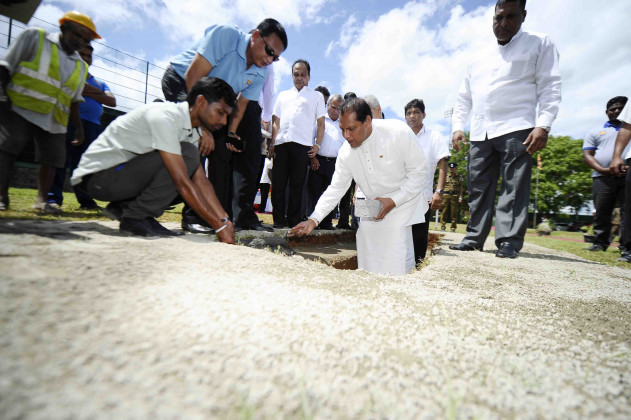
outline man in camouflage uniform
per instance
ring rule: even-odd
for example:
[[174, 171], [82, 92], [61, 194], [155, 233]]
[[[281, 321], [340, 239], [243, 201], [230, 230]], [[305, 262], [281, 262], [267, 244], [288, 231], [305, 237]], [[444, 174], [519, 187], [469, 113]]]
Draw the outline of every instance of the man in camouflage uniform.
[[459, 210], [459, 206], [462, 202], [462, 177], [456, 173], [457, 164], [453, 162], [448, 163], [449, 171], [446, 177], [443, 200], [441, 207], [441, 231], [445, 231], [447, 219], [446, 215], [449, 214], [451, 219], [451, 231], [455, 232], [457, 225]]

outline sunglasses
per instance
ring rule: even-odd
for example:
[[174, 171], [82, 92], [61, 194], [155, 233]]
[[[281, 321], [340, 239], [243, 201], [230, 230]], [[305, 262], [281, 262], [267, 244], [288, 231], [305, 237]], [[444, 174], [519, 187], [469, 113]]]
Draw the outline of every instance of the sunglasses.
[[273, 61], [277, 61], [279, 60], [279, 56], [277, 55], [275, 55], [275, 51], [269, 46], [263, 37], [261, 37], [262, 40], [265, 46], [265, 51], [268, 56], [273, 57]]

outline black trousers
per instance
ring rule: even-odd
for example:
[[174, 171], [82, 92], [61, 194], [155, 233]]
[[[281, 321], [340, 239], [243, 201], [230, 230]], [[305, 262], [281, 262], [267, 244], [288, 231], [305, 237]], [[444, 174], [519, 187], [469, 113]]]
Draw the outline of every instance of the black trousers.
[[[620, 246], [625, 248], [625, 253], [631, 253], [631, 170], [627, 170], [624, 184], [625, 186], [625, 196], [623, 208], [620, 209], [625, 211], [621, 216]], [[631, 158], [626, 160], [627, 165], [631, 165]], [[625, 229], [622, 229], [623, 225]]]
[[594, 218], [594, 229], [595, 239], [594, 243], [602, 246], [606, 248], [610, 245], [612, 224], [611, 221], [614, 208], [620, 204], [621, 212], [620, 237], [622, 237], [627, 227], [623, 221], [625, 210], [624, 206], [625, 196], [625, 178], [622, 177], [618, 178], [605, 176], [593, 177], [593, 197], [596, 214]]
[[[135, 157], [129, 161], [108, 169], [90, 175], [80, 184], [80, 188], [96, 199], [104, 201], [119, 202], [123, 209], [122, 217], [128, 218], [143, 219], [149, 217], [159, 217], [178, 195], [175, 185], [158, 151], [154, 151]], [[188, 175], [192, 176], [199, 166], [199, 153], [197, 147], [193, 144], [182, 141], [181, 146], [182, 156], [186, 164]]]
[[[317, 156], [320, 165], [318, 170], [309, 170], [308, 181], [307, 183], [308, 187], [309, 202], [312, 208], [311, 208], [309, 213], [313, 211], [318, 200], [322, 194], [327, 188], [330, 185], [335, 168], [336, 158], [328, 158], [321, 156]], [[332, 220], [335, 214], [335, 210], [333, 210], [320, 222], [320, 226], [332, 226]]]
[[[302, 221], [301, 210], [302, 195], [304, 186], [308, 161], [308, 154], [309, 147], [295, 142], [289, 142], [278, 145], [274, 148], [275, 152], [274, 165], [272, 171], [273, 185], [272, 196], [274, 224], [283, 225], [288, 224], [291, 228]], [[288, 187], [289, 192], [286, 204], [285, 191]], [[288, 209], [285, 215], [285, 208]]]
[[[262, 161], [261, 148], [262, 139], [261, 130], [261, 109], [257, 101], [249, 101], [242, 120], [237, 130], [237, 134], [244, 140], [246, 145], [243, 153], [232, 153], [233, 162], [232, 183], [234, 192], [232, 196], [232, 214], [235, 226], [247, 227], [260, 222], [254, 210], [254, 205], [259, 179], [259, 169]], [[211, 170], [209, 166], [209, 175]]]
[[339, 204], [339, 213], [338, 226], [345, 227], [350, 227], [349, 218], [351, 215], [352, 197], [354, 193], [355, 189], [355, 182], [353, 181], [351, 185], [347, 191], [342, 198]]
[[429, 208], [425, 215], [425, 222], [412, 225], [412, 231], [414, 251], [415, 261], [417, 264], [421, 262], [425, 258], [428, 244], [428, 234], [430, 222], [431, 212]]

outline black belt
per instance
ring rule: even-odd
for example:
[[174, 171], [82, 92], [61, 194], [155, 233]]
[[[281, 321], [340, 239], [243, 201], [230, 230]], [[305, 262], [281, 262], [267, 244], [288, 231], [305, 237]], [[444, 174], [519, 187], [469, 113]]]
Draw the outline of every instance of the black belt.
[[332, 162], [336, 161], [336, 157], [327, 157], [319, 155], [317, 155], [318, 160], [319, 159], [322, 159], [326, 161]]

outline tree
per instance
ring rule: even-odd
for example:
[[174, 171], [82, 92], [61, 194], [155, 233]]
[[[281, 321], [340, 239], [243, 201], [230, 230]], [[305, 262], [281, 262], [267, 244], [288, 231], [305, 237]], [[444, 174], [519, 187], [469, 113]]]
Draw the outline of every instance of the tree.
[[568, 206], [574, 209], [575, 214], [592, 199], [591, 188], [592, 183], [591, 178], [592, 171], [582, 159], [582, 140], [575, 140], [566, 136], [550, 136], [546, 147], [533, 155], [533, 161], [531, 203], [534, 209], [537, 155], [541, 154], [542, 166], [539, 177], [538, 212], [549, 215], [558, 213], [563, 208]]

